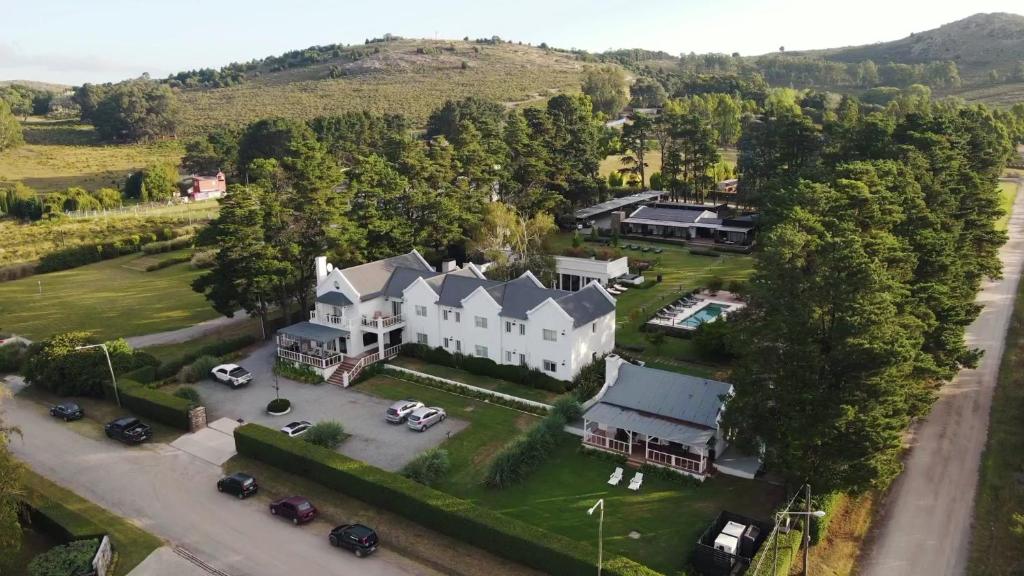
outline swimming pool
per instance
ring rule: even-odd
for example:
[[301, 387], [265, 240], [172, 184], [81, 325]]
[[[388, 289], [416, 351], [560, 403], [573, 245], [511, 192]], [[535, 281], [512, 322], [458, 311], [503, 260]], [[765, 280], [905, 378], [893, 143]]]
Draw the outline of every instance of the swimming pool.
[[677, 325], [690, 328], [696, 328], [703, 323], [711, 321], [717, 318], [729, 308], [721, 304], [710, 303], [686, 318], [680, 321]]

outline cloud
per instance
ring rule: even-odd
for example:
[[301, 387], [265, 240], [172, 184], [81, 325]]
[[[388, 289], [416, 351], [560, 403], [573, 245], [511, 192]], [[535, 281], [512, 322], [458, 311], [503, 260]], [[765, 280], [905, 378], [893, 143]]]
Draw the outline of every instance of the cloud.
[[[10, 43], [0, 42], [0, 77], [73, 83], [115, 81], [126, 78], [137, 76], [146, 70], [145, 66], [134, 62], [113, 60], [84, 54], [38, 53], [26, 53]], [[24, 78], [29, 74], [32, 78]]]

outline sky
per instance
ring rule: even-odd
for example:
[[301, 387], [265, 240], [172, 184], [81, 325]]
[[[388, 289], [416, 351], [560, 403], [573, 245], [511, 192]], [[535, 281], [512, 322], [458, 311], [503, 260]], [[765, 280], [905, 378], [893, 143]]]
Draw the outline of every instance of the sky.
[[490, 37], [592, 51], [637, 47], [673, 53], [731, 52], [752, 55], [775, 51], [782, 45], [788, 50], [824, 48], [893, 40], [980, 12], [1024, 12], [1023, 0], [652, 0], [643, 1], [593, 0], [521, 0], [497, 2], [485, 0], [385, 0], [352, 2], [348, 0], [48, 0], [39, 3], [4, 0], [0, 22], [0, 80], [24, 79], [76, 85], [86, 82], [116, 81], [149, 73], [153, 78], [188, 69], [220, 66], [320, 44], [356, 43], [388, 33], [406, 37], [435, 38]]

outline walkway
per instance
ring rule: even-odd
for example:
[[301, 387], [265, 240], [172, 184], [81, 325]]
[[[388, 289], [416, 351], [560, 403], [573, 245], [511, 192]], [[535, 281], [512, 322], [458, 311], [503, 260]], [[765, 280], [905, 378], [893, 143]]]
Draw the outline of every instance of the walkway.
[[222, 328], [250, 320], [245, 310], [238, 310], [231, 318], [222, 316], [180, 329], [125, 338], [126, 342], [134, 348], [141, 348], [153, 346], [182, 343], [216, 331]]

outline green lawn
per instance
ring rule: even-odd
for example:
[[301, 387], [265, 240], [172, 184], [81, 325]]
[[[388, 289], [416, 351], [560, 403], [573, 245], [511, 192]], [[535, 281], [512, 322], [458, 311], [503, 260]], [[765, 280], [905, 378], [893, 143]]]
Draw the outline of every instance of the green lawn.
[[247, 335], [260, 336], [259, 320], [255, 318], [247, 318], [243, 321], [220, 328], [214, 331], [185, 342], [147, 347], [144, 348], [145, 352], [150, 353], [162, 362], [170, 362], [181, 358], [206, 346]]
[[117, 555], [117, 563], [114, 576], [124, 576], [140, 563], [155, 549], [163, 545], [160, 539], [70, 491], [25, 468], [23, 472], [23, 483], [27, 490], [29, 499], [42, 498], [54, 501], [87, 518], [107, 530]]
[[133, 262], [145, 255], [136, 254], [69, 270], [34, 276], [15, 281], [0, 283], [0, 329], [35, 339], [42, 339], [56, 333], [74, 330], [88, 331], [103, 340], [175, 329], [216, 317], [217, 313], [208, 305], [203, 296], [190, 290], [190, 282], [202, 272], [184, 263], [150, 273], [129, 268]]
[[[549, 460], [522, 485], [500, 491], [485, 488], [481, 481], [488, 461], [516, 432], [536, 422], [537, 418], [499, 406], [462, 397], [384, 376], [377, 376], [359, 385], [360, 391], [390, 399], [413, 397], [427, 403], [445, 407], [451, 416], [470, 422], [470, 426], [441, 445], [449, 451], [453, 473], [436, 487], [444, 491], [568, 537], [591, 543], [597, 542], [597, 521], [585, 512], [599, 497], [606, 499], [605, 546], [611, 552], [627, 556], [667, 574], [675, 573], [684, 567], [689, 551], [698, 536], [723, 508], [757, 517], [768, 517], [781, 496], [776, 489], [762, 482], [717, 477], [701, 485], [647, 478], [641, 490], [633, 493], [622, 484], [614, 488], [605, 483], [615, 465], [605, 460], [580, 452], [579, 439], [567, 434]], [[639, 540], [628, 537], [633, 530], [641, 534]]]
[[555, 393], [503, 380], [475, 374], [462, 370], [425, 362], [419, 359], [401, 356], [389, 361], [390, 364], [474, 386], [538, 402], [551, 403], [559, 396]]
[[[745, 280], [752, 271], [753, 259], [746, 255], [724, 254], [715, 257], [692, 255], [687, 247], [628, 239], [621, 243], [661, 248], [662, 254], [621, 249], [622, 255], [629, 257], [631, 263], [642, 260], [654, 263], [653, 268], [643, 274], [648, 282], [655, 282], [657, 275], [662, 274], [662, 282], [643, 289], [631, 289], [617, 297], [617, 323], [616, 346], [643, 346], [645, 350], [635, 355], [660, 367], [701, 376], [713, 376], [725, 368], [706, 364], [696, 357], [691, 340], [667, 336], [657, 349], [649, 342], [639, 328], [659, 309], [684, 293], [704, 286], [710, 278], [719, 277], [727, 284], [734, 280]], [[549, 247], [557, 253], [571, 246], [572, 234], [565, 233], [556, 235]], [[584, 242], [584, 246], [596, 246]]]
[[[971, 539], [971, 554], [967, 573], [973, 575], [1012, 574], [1021, 567], [1021, 560], [1024, 556], [1024, 537], [1008, 529], [1016, 523], [1018, 530], [1024, 530], [1024, 490], [1021, 483], [1024, 476], [1024, 418], [1024, 300], [1024, 282], [1018, 291], [1016, 303], [1007, 336], [997, 384], [990, 409], [987, 445], [982, 457]], [[1014, 523], [1013, 514], [1021, 515], [1019, 522]]]
[[1013, 182], [1000, 182], [1001, 194], [1001, 200], [1000, 204], [1005, 213], [996, 223], [996, 228], [1000, 230], [1006, 230], [1013, 205], [1017, 194], [1019, 190], [1018, 184]]

